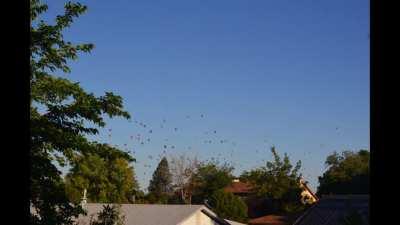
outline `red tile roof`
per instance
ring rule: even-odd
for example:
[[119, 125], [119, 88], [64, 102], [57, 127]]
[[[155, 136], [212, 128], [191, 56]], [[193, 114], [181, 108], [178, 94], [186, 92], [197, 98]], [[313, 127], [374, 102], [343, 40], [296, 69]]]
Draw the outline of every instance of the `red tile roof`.
[[252, 188], [250, 184], [238, 181], [234, 182], [233, 182], [228, 186], [224, 188], [225, 191], [233, 193], [233, 194], [237, 194], [250, 193], [252, 192]]
[[283, 216], [273, 215], [267, 215], [265, 216], [264, 216], [256, 218], [249, 220], [249, 225], [284, 225], [288, 224], [287, 219], [287, 218]]

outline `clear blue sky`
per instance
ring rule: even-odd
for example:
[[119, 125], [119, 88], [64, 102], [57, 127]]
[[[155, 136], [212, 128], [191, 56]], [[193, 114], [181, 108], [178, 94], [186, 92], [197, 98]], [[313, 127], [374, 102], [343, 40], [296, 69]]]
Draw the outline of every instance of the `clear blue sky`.
[[[78, 19], [65, 34], [66, 39], [77, 42], [91, 42], [96, 46], [91, 54], [84, 55], [76, 62], [71, 63], [72, 73], [66, 76], [73, 80], [79, 81], [84, 88], [99, 95], [109, 90], [123, 96], [126, 108], [134, 116], [131, 123], [121, 119], [110, 120], [107, 126], [96, 139], [133, 150], [138, 162], [134, 164], [141, 187], [146, 188], [149, 179], [158, 162], [157, 158], [167, 144], [167, 153], [186, 152], [204, 158], [221, 157], [236, 164], [236, 175], [243, 170], [263, 165], [262, 161], [271, 159], [269, 147], [274, 144], [280, 153], [287, 152], [293, 161], [302, 159], [304, 175], [314, 190], [318, 184], [317, 177], [323, 173], [325, 157], [334, 151], [369, 149], [369, 1], [356, 0], [316, 1], [215, 0], [189, 1], [94, 1], [81, 1], [89, 7], [88, 12]], [[49, 4], [48, 17], [56, 15], [62, 9], [63, 1], [54, 1]], [[138, 134], [145, 138], [144, 144], [129, 138]], [[147, 128], [140, 127], [134, 120], [145, 123]], [[108, 129], [112, 129], [112, 137], [108, 136]], [[221, 144], [220, 139], [229, 141]]]

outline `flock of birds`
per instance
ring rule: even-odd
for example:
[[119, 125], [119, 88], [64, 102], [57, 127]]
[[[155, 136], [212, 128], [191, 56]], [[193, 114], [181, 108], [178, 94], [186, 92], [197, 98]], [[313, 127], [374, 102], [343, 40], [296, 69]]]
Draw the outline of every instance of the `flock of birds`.
[[[155, 132], [160, 133], [157, 129], [142, 121], [134, 120], [133, 123], [140, 128], [138, 133], [129, 136], [130, 143], [125, 143], [121, 146], [115, 145], [115, 147], [120, 148], [120, 147], [131, 154], [136, 158], [138, 158], [137, 151], [141, 149], [146, 145], [153, 143], [155, 143], [155, 150], [158, 150], [159, 154], [147, 154], [146, 158], [142, 158], [135, 163], [140, 164], [144, 167], [143, 177], [146, 177], [148, 171], [152, 174], [151, 168], [157, 165], [161, 158], [165, 157], [177, 150], [186, 150], [190, 152], [200, 148], [193, 146], [179, 147], [168, 138], [157, 139], [154, 134]], [[220, 151], [214, 156], [209, 155], [208, 159], [215, 160], [221, 162], [225, 162], [235, 167], [235, 169], [243, 170], [244, 166], [248, 166], [250, 164], [242, 160], [238, 159], [234, 160], [235, 153], [239, 152], [237, 148], [237, 142], [221, 137], [216, 129], [207, 129], [203, 134], [204, 139], [201, 143], [207, 146], [202, 146], [203, 149], [211, 148], [211, 145], [215, 144], [223, 145], [229, 151]], [[258, 154], [269, 155], [270, 148], [272, 143], [266, 139], [264, 139], [264, 146], [247, 153], [254, 154]], [[166, 119], [163, 119], [160, 123], [158, 127], [169, 133], [169, 132], [178, 133], [182, 131], [181, 127], [169, 126]], [[312, 158], [312, 151], [307, 151], [303, 153], [303, 157]], [[108, 134], [109, 142], [112, 143], [112, 129], [108, 129]], [[265, 165], [265, 157], [257, 157], [257, 159]], [[205, 118], [204, 113], [198, 116], [201, 120]], [[323, 148], [327, 146], [320, 143], [320, 148]], [[188, 120], [196, 117], [186, 116]], [[339, 131], [338, 126], [335, 131]], [[310, 177], [307, 174], [305, 178]]]

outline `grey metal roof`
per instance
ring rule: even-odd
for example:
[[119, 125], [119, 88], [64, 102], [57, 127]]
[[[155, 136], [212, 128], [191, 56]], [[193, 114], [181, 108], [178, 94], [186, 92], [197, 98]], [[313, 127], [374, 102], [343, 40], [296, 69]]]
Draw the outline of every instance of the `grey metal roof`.
[[337, 225], [341, 224], [344, 217], [354, 210], [358, 212], [362, 216], [364, 220], [364, 224], [369, 225], [369, 195], [335, 195], [333, 196], [324, 196], [312, 207], [303, 214], [293, 225]]
[[[125, 225], [176, 225], [182, 222], [198, 211], [202, 209], [207, 209], [202, 205], [168, 205], [146, 204], [121, 204], [121, 211], [125, 218]], [[88, 225], [90, 220], [91, 215], [97, 216], [97, 213], [100, 212], [105, 204], [89, 203], [84, 207], [87, 211], [87, 216], [82, 216], [78, 219], [79, 225]]]

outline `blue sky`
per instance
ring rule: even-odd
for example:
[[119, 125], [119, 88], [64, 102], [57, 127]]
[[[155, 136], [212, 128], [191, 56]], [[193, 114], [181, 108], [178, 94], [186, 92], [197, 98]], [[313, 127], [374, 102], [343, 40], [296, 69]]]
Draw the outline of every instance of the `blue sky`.
[[[71, 63], [72, 73], [65, 76], [75, 81], [79, 81], [84, 88], [99, 95], [107, 91], [112, 91], [122, 96], [127, 110], [133, 115], [132, 122], [120, 119], [107, 120], [109, 125], [95, 139], [133, 150], [138, 162], [134, 164], [141, 187], [145, 188], [152, 173], [158, 163], [157, 158], [164, 150], [165, 144], [167, 154], [184, 153], [205, 158], [217, 157], [234, 163], [237, 175], [243, 170], [263, 165], [262, 161], [271, 159], [270, 146], [275, 145], [280, 153], [287, 152], [293, 161], [301, 160], [303, 164], [303, 174], [314, 190], [318, 185], [317, 177], [323, 173], [325, 157], [334, 151], [369, 149], [369, 1], [354, 0], [320, 1], [210, 0], [194, 1], [81, 1], [89, 7], [88, 11], [65, 32], [65, 38], [74, 42], [88, 42], [96, 44], [92, 54], [82, 55], [78, 61]], [[46, 18], [50, 18], [61, 11], [64, 1], [54, 1], [49, 3], [49, 9]], [[144, 144], [129, 138], [138, 134], [144, 137]], [[139, 126], [135, 121], [146, 123], [146, 128]], [[110, 139], [108, 129], [112, 129]]]

